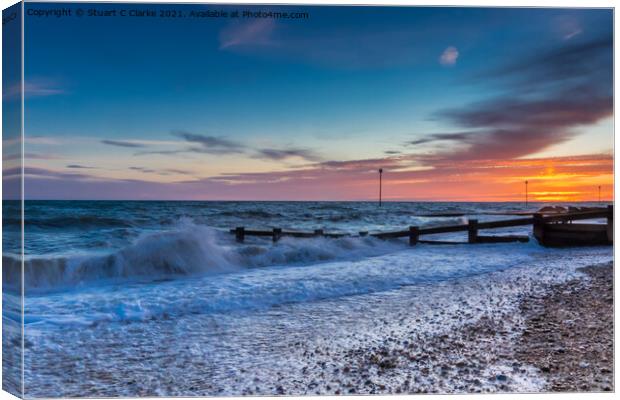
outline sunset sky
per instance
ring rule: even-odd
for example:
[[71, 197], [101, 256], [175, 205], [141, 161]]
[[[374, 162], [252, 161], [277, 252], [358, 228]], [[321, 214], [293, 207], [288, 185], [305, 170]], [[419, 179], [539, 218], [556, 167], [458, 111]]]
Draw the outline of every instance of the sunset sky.
[[[75, 17], [53, 18], [26, 17], [26, 102], [26, 198], [59, 199], [334, 200], [375, 200], [378, 192], [378, 168], [384, 168], [384, 197], [388, 200], [509, 201], [524, 199], [524, 180], [529, 180], [530, 199], [554, 201], [597, 200], [599, 184], [605, 199], [611, 199], [613, 189], [612, 10], [322, 7], [270, 7], [175, 5], [184, 12], [211, 9], [308, 12], [308, 19], [180, 18]], [[130, 5], [132, 9], [159, 9], [163, 6]], [[41, 9], [54, 5], [30, 3], [25, 7]], [[117, 4], [99, 5], [97, 9], [123, 8]], [[10, 101], [12, 92], [5, 88], [4, 99]]]

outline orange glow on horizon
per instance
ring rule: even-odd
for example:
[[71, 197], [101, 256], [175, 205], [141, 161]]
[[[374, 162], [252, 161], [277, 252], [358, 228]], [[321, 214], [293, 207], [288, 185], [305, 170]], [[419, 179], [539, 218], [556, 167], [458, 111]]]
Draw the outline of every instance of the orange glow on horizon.
[[465, 162], [457, 168], [437, 167], [431, 176], [424, 176], [425, 182], [421, 181], [423, 176], [411, 177], [409, 183], [395, 172], [385, 174], [384, 178], [386, 199], [399, 200], [413, 199], [459, 201], [525, 201], [525, 181], [528, 181], [528, 200], [534, 202], [573, 202], [590, 201], [595, 202], [599, 200], [599, 185], [601, 188], [600, 201], [613, 201], [614, 182], [613, 177], [613, 156], [606, 154], [598, 155], [536, 159], [525, 159], [494, 161], [475, 161]]

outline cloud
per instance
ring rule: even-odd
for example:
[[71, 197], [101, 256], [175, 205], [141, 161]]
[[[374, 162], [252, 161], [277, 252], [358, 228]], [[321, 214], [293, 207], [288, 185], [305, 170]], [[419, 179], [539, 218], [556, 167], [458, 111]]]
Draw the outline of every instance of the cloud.
[[162, 175], [162, 176], [173, 175], [192, 175], [192, 173], [188, 171], [184, 170], [176, 169], [155, 169], [143, 167], [138, 167], [132, 166], [127, 169], [143, 172], [142, 173]]
[[576, 16], [572, 15], [562, 15], [552, 19], [551, 24], [552, 30], [560, 37], [564, 40], [569, 40], [583, 33], [583, 28], [580, 22]]
[[[437, 56], [436, 51], [419, 45], [428, 41], [430, 36], [445, 34], [445, 29], [440, 28], [444, 23], [441, 18], [428, 15], [423, 21], [418, 21], [414, 26], [403, 21], [393, 20], [389, 26], [379, 21], [366, 21], [362, 31], [353, 30], [346, 24], [335, 24], [331, 26], [322, 26], [318, 29], [305, 24], [302, 19], [294, 20], [258, 20], [233, 24], [226, 27], [220, 32], [220, 49], [263, 58], [289, 59], [318, 66], [348, 70], [380, 69], [434, 63]], [[455, 35], [472, 35], [473, 30], [469, 27], [453, 25], [451, 29]]]
[[63, 89], [59, 88], [54, 84], [50, 82], [24, 82], [24, 89], [26, 98], [37, 97], [42, 97], [56, 95], [65, 93]]
[[459, 133], [437, 133], [428, 135], [420, 139], [415, 140], [405, 143], [408, 145], [419, 145], [429, 143], [444, 141], [460, 141], [465, 142], [469, 140], [475, 133], [469, 132], [461, 132]]
[[[481, 82], [497, 81], [506, 85], [515, 93], [522, 95], [533, 91], [552, 91], [558, 94], [565, 94], [586, 95], [594, 91], [603, 92], [610, 95], [613, 70], [613, 42], [612, 33], [603, 36], [588, 40], [562, 42], [556, 48], [537, 52], [534, 56], [525, 57], [521, 60], [491, 70], [483, 71], [478, 75], [476, 81]], [[585, 93], [580, 92], [585, 89]]]
[[179, 150], [159, 150], [145, 151], [141, 151], [134, 153], [135, 156], [148, 155], [175, 155], [183, 153], [191, 152], [191, 150], [186, 149], [183, 149]]
[[78, 164], [70, 164], [65, 166], [67, 167], [65, 168], [76, 169], [96, 169], [96, 167], [86, 166]]
[[453, 161], [483, 159], [509, 159], [531, 155], [571, 139], [579, 134], [578, 128], [596, 123], [613, 114], [612, 80], [612, 41], [610, 36], [585, 42], [564, 42], [557, 48], [539, 52], [530, 58], [501, 67], [484, 75], [486, 82], [497, 80], [504, 92], [498, 96], [459, 108], [442, 110], [435, 115], [439, 119], [450, 123], [465, 131], [451, 134], [431, 134], [408, 143], [414, 145], [441, 141], [454, 141], [456, 145], [450, 149], [426, 157], [426, 161], [449, 159]]
[[163, 171], [167, 173], [173, 174], [186, 175], [192, 175], [193, 173], [189, 171], [177, 169], [164, 169]]
[[236, 198], [299, 200], [352, 199], [370, 199], [376, 197], [377, 169], [384, 168], [384, 193], [391, 199], [424, 199], [504, 201], [522, 199], [522, 181], [524, 176], [530, 178], [532, 188], [543, 188], [547, 194], [539, 193], [539, 198], [568, 197], [576, 200], [583, 199], [591, 190], [592, 182], [601, 182], [607, 186], [613, 171], [613, 156], [608, 154], [520, 160], [467, 160], [457, 163], [446, 160], [435, 160], [432, 168], [415, 168], [422, 161], [415, 155], [358, 160], [321, 162], [300, 169], [253, 173], [228, 174], [207, 178], [183, 182], [183, 186], [193, 188], [197, 193], [208, 188], [215, 191], [215, 195]]
[[57, 138], [42, 136], [26, 136], [25, 139], [25, 143], [27, 144], [40, 145], [45, 145], [52, 146], [59, 145], [63, 142]]
[[145, 144], [136, 141], [122, 140], [112, 140], [104, 139], [106, 140], [101, 140], [101, 143], [105, 144], [119, 147], [132, 148], [143, 148], [147, 146]]
[[36, 176], [54, 179], [67, 179], [71, 180], [75, 179], [92, 180], [97, 180], [102, 179], [97, 177], [83, 173], [71, 173], [58, 171], [35, 167], [24, 167], [24, 174], [26, 177], [31, 176]]
[[[146, 155], [168, 155], [173, 156], [181, 154], [189, 154], [193, 153], [200, 154], [225, 155], [236, 154], [246, 154], [253, 158], [275, 161], [283, 161], [296, 158], [312, 162], [322, 161], [322, 157], [311, 149], [297, 147], [275, 148], [259, 148], [257, 149], [230, 139], [208, 135], [198, 134], [180, 130], [171, 131], [172, 135], [181, 139], [190, 145], [176, 149], [146, 150], [133, 153], [137, 156]], [[175, 172], [168, 170], [169, 173], [180, 173], [191, 175], [192, 173], [186, 171], [180, 172]], [[130, 147], [134, 147], [135, 141], [132, 141]]]
[[459, 56], [459, 53], [456, 47], [448, 46], [442, 53], [439, 58], [440, 65], [449, 66], [455, 65]]
[[184, 131], [172, 131], [173, 135], [183, 139], [188, 142], [200, 145], [200, 147], [192, 147], [181, 151], [192, 152], [217, 153], [221, 154], [238, 153], [244, 152], [245, 146], [241, 144], [225, 138], [196, 134]]
[[156, 173], [156, 171], [155, 170], [143, 167], [130, 167], [127, 169], [138, 171], [145, 173]]
[[[552, 200], [559, 197], [577, 200], [596, 198], [596, 185], [601, 184], [610, 197], [613, 189], [613, 154], [593, 154], [567, 157], [494, 160], [465, 160], [456, 164], [448, 159], [434, 159], [432, 168], [414, 168], [424, 160], [415, 155], [343, 161], [329, 161], [312, 164], [302, 168], [268, 172], [229, 173], [207, 178], [182, 180], [171, 182], [156, 182], [137, 179], [117, 179], [97, 177], [80, 173], [69, 173], [30, 167], [26, 169], [27, 193], [29, 199], [65, 199], [69, 193], [72, 199], [189, 199], [232, 200], [236, 199], [271, 200], [366, 200], [376, 198], [377, 168], [384, 168], [384, 198], [396, 200], [479, 200], [500, 201], [521, 199], [524, 176], [529, 178], [532, 193], [541, 198]], [[11, 184], [19, 179], [20, 168], [4, 170], [4, 182]]]
[[576, 28], [576, 29], [570, 32], [567, 33], [562, 37], [566, 40], [572, 39], [574, 37], [582, 33], [583, 32], [581, 28]]
[[272, 43], [271, 35], [275, 27], [275, 22], [271, 19], [256, 19], [249, 22], [237, 22], [230, 25], [222, 30], [219, 37], [220, 45], [220, 49], [226, 49], [237, 46], [266, 45]]
[[[57, 155], [51, 154], [29, 153], [25, 153], [23, 158], [26, 160], [36, 159], [41, 160], [52, 160], [61, 159], [61, 157]], [[7, 155], [3, 155], [3, 160], [6, 161], [19, 160], [23, 157], [21, 151], [16, 153], [4, 153]]]
[[311, 150], [303, 148], [290, 148], [286, 149], [259, 149], [254, 157], [257, 158], [261, 158], [278, 161], [284, 160], [290, 158], [300, 158], [309, 161], [318, 161], [322, 158]]
[[335, 161], [326, 161], [317, 165], [322, 169], [328, 169], [336, 171], [355, 171], [376, 172], [377, 169], [399, 166], [399, 162], [400, 158], [396, 157], [388, 157], [384, 158], [363, 159], [357, 160]]
[[[51, 81], [47, 80], [38, 80], [34, 81], [28, 81], [24, 82], [23, 91], [25, 99], [31, 98], [52, 96], [66, 93], [63, 89], [59, 88], [58, 85]], [[21, 98], [22, 88], [21, 83], [17, 83], [3, 90], [3, 100], [12, 100]]]

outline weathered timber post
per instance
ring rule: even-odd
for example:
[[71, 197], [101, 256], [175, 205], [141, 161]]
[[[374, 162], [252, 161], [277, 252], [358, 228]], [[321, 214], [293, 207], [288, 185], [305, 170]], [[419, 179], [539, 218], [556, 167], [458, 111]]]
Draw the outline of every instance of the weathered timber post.
[[613, 224], [613, 205], [608, 205], [607, 208], [608, 212], [607, 219], [607, 237], [609, 242], [613, 243], [613, 229], [614, 231]]
[[314, 231], [314, 235], [317, 236], [323, 236], [324, 234], [324, 233], [323, 229], [317, 229]]
[[468, 221], [468, 241], [470, 244], [477, 243], [478, 231], [478, 220], [476, 219], [472, 219]]
[[282, 234], [282, 229], [280, 228], [273, 228], [273, 232], [272, 237], [273, 242], [277, 242], [280, 238]]
[[409, 246], [413, 246], [417, 244], [419, 239], [419, 228], [416, 226], [410, 226], [409, 229]]
[[534, 215], [533, 213], [533, 232], [536, 238], [538, 238], [540, 243], [544, 245], [544, 233], [545, 229], [544, 228], [544, 223], [545, 225], [543, 214], [539, 213], [535, 213]]
[[236, 241], [240, 243], [242, 243], [244, 242], [245, 232], [245, 228], [243, 227], [236, 227], [235, 231]]

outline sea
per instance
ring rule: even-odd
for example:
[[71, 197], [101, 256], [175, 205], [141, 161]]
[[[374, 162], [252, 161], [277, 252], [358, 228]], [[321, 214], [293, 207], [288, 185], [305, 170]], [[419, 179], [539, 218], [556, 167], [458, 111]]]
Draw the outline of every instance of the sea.
[[[428, 236], [463, 244], [409, 246], [406, 238], [386, 241], [358, 234], [400, 230], [414, 227], [466, 224], [469, 219], [487, 221], [514, 218], [516, 213], [533, 211], [550, 204], [425, 202], [318, 202], [88, 201], [25, 201], [24, 271], [19, 263], [21, 222], [19, 202], [3, 202], [3, 344], [17, 346], [20, 342], [23, 306], [24, 356], [24, 394], [33, 397], [165, 396], [329, 393], [336, 374], [310, 368], [303, 352], [320, 350], [325, 362], [340, 372], [350, 349], [371, 346], [384, 338], [386, 329], [397, 335], [419, 334], [434, 335], [489, 314], [515, 312], [523, 295], [543, 292], [551, 285], [579, 276], [578, 267], [614, 260], [611, 246], [558, 249], [542, 248], [532, 236], [531, 225], [482, 233], [530, 235], [530, 242], [468, 245], [466, 232]], [[248, 229], [310, 231], [351, 234], [340, 238], [283, 238], [275, 243], [269, 238], [247, 236], [242, 244], [229, 231], [239, 225]], [[4, 354], [5, 388], [19, 392], [21, 382], [16, 374], [22, 353]], [[524, 376], [518, 389], [535, 392], [544, 385], [535, 375]], [[598, 203], [570, 203], [561, 206], [602, 206]], [[466, 311], [467, 318], [453, 317]]]

